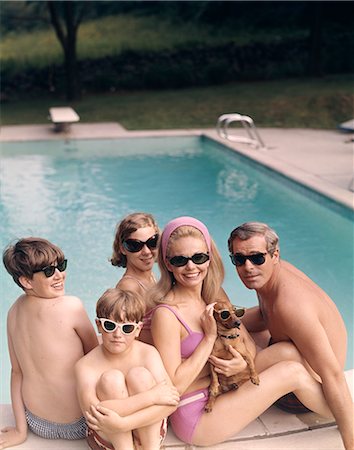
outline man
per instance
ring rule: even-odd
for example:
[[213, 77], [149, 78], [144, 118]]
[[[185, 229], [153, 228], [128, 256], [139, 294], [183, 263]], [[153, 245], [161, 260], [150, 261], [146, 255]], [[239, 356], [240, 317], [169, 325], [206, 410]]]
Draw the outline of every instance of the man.
[[278, 237], [268, 225], [256, 222], [249, 222], [238, 227], [232, 231], [228, 241], [230, 256], [240, 278], [247, 288], [256, 290], [259, 306], [248, 309], [243, 322], [251, 333], [269, 329], [272, 343], [283, 341], [291, 341], [311, 368], [320, 378], [326, 400], [335, 418], [346, 449], [354, 449], [353, 424], [353, 404], [343, 370], [345, 362], [347, 346], [347, 334], [343, 320], [335, 304], [324, 291], [302, 272], [290, 264], [280, 259]]

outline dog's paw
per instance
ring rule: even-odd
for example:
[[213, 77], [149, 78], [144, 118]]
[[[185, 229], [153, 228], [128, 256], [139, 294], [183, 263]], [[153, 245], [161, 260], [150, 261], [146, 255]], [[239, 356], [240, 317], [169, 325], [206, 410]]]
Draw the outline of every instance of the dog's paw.
[[212, 405], [207, 404], [204, 408], [204, 410], [206, 413], [210, 413], [211, 412], [213, 408]]
[[251, 378], [251, 382], [256, 385], [259, 385], [260, 384], [260, 380], [258, 376], [258, 375], [256, 376], [252, 376]]

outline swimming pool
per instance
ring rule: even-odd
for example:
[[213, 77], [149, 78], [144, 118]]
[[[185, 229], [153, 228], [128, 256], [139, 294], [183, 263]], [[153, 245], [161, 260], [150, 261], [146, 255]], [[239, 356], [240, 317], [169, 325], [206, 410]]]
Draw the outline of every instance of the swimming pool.
[[[349, 333], [349, 342], [353, 342], [353, 251], [352, 240], [353, 220], [349, 211], [289, 181], [206, 138], [194, 137], [164, 138], [166, 137], [121, 139], [7, 143], [1, 143], [0, 190], [0, 242], [1, 250], [12, 240], [22, 236], [35, 235], [45, 237], [62, 247], [69, 261], [67, 275], [67, 292], [79, 296], [83, 301], [93, 321], [96, 300], [106, 288], [114, 286], [121, 275], [123, 270], [112, 267], [109, 261], [116, 222], [129, 212], [141, 210], [153, 213], [162, 228], [171, 218], [181, 215], [193, 215], [206, 223], [222, 254], [226, 270], [225, 289], [234, 303], [249, 306], [256, 303], [255, 292], [246, 290], [236, 276], [234, 268], [229, 261], [226, 242], [231, 230], [240, 223], [250, 220], [263, 221], [274, 227], [280, 236], [281, 256], [294, 263], [325, 289], [338, 305], [345, 320]], [[5, 317], [8, 309], [21, 291], [13, 282], [1, 264], [1, 320], [0, 325], [1, 403], [9, 401], [9, 363], [7, 353]], [[346, 368], [353, 368], [353, 356], [349, 351]]]

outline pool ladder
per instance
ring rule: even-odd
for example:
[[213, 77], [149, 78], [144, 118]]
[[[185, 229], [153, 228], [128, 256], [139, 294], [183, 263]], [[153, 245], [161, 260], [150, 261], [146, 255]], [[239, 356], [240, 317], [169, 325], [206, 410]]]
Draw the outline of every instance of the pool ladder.
[[[227, 139], [231, 141], [243, 143], [250, 145], [258, 149], [267, 149], [257, 130], [255, 126], [252, 118], [248, 116], [235, 113], [230, 113], [219, 116], [216, 127], [217, 132], [220, 137]], [[229, 133], [229, 125], [234, 122], [240, 122], [247, 133], [248, 137], [241, 136]]]

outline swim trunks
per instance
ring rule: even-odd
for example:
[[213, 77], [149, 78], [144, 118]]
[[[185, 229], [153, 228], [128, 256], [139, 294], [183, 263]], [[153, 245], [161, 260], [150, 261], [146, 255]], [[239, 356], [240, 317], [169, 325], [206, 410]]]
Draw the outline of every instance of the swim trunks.
[[[87, 442], [91, 450], [114, 450], [113, 444], [107, 441], [100, 436], [92, 429], [88, 428], [87, 433]], [[160, 446], [161, 446], [166, 436], [167, 432], [167, 418], [162, 420], [160, 431]], [[134, 435], [134, 444], [137, 449], [138, 450], [141, 445], [140, 441], [136, 435]]]
[[170, 422], [173, 430], [177, 437], [187, 444], [192, 444], [192, 441], [195, 429], [200, 419], [204, 412], [204, 409], [209, 397], [208, 387], [181, 396], [181, 400], [177, 409], [170, 417]]
[[297, 414], [301, 414], [311, 412], [313, 412], [300, 402], [294, 393], [290, 392], [276, 401], [274, 404], [276, 406], [280, 409], [288, 413]]
[[71, 423], [57, 423], [46, 420], [39, 417], [30, 412], [26, 407], [25, 409], [25, 413], [28, 426], [31, 431], [35, 434], [43, 438], [48, 439], [59, 439], [74, 440], [83, 439], [86, 437], [87, 425], [84, 417], [82, 417], [76, 421]]
[[[313, 412], [300, 402], [294, 393], [290, 392], [279, 399], [273, 404], [278, 407], [280, 409], [288, 413], [295, 414], [301, 414], [311, 412]], [[275, 344], [271, 336], [268, 346]]]

